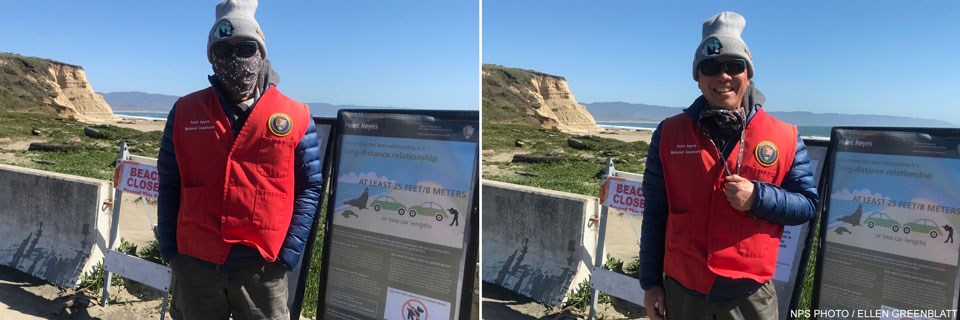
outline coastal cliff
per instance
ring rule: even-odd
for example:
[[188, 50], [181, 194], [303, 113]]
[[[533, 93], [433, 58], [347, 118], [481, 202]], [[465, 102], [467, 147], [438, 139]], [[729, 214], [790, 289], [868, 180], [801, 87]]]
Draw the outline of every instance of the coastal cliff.
[[52, 60], [7, 53], [0, 53], [0, 110], [9, 111], [35, 112], [53, 114], [63, 118], [73, 117], [81, 121], [104, 121], [117, 119], [103, 97], [95, 92], [90, 84], [82, 67]]
[[483, 81], [483, 121], [491, 123], [520, 123], [529, 124], [570, 133], [590, 133], [602, 131], [591, 114], [574, 97], [565, 78], [536, 71], [485, 64], [482, 69]]

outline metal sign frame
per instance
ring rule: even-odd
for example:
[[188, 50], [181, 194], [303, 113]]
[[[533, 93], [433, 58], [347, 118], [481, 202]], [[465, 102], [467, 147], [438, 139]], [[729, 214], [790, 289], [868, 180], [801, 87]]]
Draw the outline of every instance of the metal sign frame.
[[[330, 175], [332, 168], [331, 162], [336, 151], [334, 141], [339, 139], [338, 123], [336, 118], [320, 117], [313, 117], [314, 124], [319, 125], [330, 126], [327, 135], [326, 147], [323, 151], [321, 170], [323, 177], [323, 181], [319, 192], [320, 196], [315, 215], [304, 250], [301, 256], [301, 261], [295, 269], [289, 274], [297, 274], [296, 284], [293, 288], [289, 288], [292, 292], [288, 304], [291, 320], [299, 319], [302, 309], [302, 305], [312, 260], [313, 256], [313, 250], [316, 242], [317, 232], [326, 235], [325, 229], [320, 231], [321, 212], [324, 212], [323, 201], [329, 197]], [[318, 126], [318, 135], [321, 129]], [[321, 141], [321, 145], [325, 142]]]
[[[799, 305], [805, 278], [805, 276], [810, 268], [808, 265], [814, 244], [816, 231], [818, 227], [823, 206], [824, 192], [824, 187], [829, 176], [828, 172], [831, 163], [829, 157], [830, 151], [829, 147], [830, 145], [829, 140], [823, 139], [818, 139], [808, 138], [803, 140], [807, 148], [811, 147], [826, 148], [826, 156], [820, 162], [819, 179], [817, 179], [817, 188], [820, 199], [818, 207], [816, 209], [816, 216], [812, 220], [807, 222], [807, 233], [804, 239], [799, 260], [794, 262], [798, 265], [797, 272], [791, 276], [793, 287], [788, 303], [789, 305], [787, 314], [780, 313], [781, 319], [788, 319], [792, 320], [797, 318], [789, 314], [789, 310], [797, 310]], [[813, 168], [815, 176], [818, 172], [817, 168]]]

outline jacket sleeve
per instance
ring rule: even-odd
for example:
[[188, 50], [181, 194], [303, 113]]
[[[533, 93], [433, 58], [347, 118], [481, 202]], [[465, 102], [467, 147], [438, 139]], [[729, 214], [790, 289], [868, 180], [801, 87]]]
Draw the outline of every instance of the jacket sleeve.
[[662, 286], [663, 275], [664, 250], [668, 212], [668, 205], [662, 164], [659, 155], [659, 147], [662, 122], [652, 135], [651, 142], [649, 146], [642, 184], [645, 208], [642, 220], [639, 259], [639, 278], [641, 286], [644, 290], [657, 286]]
[[786, 225], [800, 225], [810, 220], [815, 216], [819, 198], [817, 190], [817, 183], [814, 178], [813, 168], [802, 139], [798, 134], [796, 152], [790, 169], [780, 186], [759, 182], [754, 182], [755, 188], [756, 200], [753, 207], [748, 213], [754, 216], [774, 223]]
[[293, 270], [299, 261], [309, 236], [318, 206], [322, 181], [322, 163], [320, 158], [319, 141], [315, 124], [311, 118], [306, 133], [296, 148], [295, 171], [295, 188], [294, 211], [288, 231], [278, 257], [283, 266], [288, 270]]
[[174, 144], [172, 139], [176, 106], [175, 104], [169, 114], [164, 128], [157, 162], [159, 178], [157, 222], [157, 239], [162, 259], [169, 261], [177, 252], [177, 245], [176, 232], [180, 198], [180, 188], [181, 184], [179, 168], [175, 155]]

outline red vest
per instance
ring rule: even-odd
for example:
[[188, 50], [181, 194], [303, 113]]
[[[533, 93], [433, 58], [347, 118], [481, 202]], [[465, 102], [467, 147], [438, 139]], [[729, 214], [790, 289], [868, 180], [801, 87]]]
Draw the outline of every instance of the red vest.
[[[721, 160], [719, 151], [688, 114], [685, 113], [663, 120], [659, 152], [666, 186], [669, 213], [667, 227], [664, 267], [665, 273], [686, 287], [707, 294], [718, 276], [737, 279], [748, 278], [762, 283], [773, 278], [783, 226], [749, 216], [732, 208], [725, 196], [724, 177], [728, 175], [721, 161], [725, 161], [730, 170], [735, 173], [739, 149], [739, 142], [733, 148], [728, 158]], [[758, 108], [746, 130], [740, 175], [747, 179], [779, 186], [792, 165], [797, 143], [797, 129], [766, 114], [763, 109]]]
[[271, 86], [259, 99], [236, 137], [212, 87], [188, 95], [178, 100], [173, 127], [173, 143], [181, 179], [180, 200], [177, 224], [178, 252], [218, 264], [224, 264], [232, 244], [243, 244], [257, 249], [266, 260], [275, 261], [288, 229], [293, 210], [295, 148], [303, 136], [311, 120], [306, 106], [283, 95]]

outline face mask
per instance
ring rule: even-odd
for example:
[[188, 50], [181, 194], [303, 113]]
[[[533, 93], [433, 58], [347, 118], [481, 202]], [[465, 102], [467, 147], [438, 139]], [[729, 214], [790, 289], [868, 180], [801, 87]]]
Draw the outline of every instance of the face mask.
[[243, 101], [251, 98], [257, 86], [258, 75], [261, 69], [263, 62], [262, 56], [258, 53], [245, 58], [238, 55], [233, 55], [225, 57], [214, 56], [212, 64], [214, 73], [221, 85], [221, 89], [228, 99], [235, 102]]
[[742, 128], [744, 120], [743, 109], [739, 108], [735, 110], [719, 109], [712, 108], [703, 112], [701, 116], [701, 123], [702, 123], [713, 128], [729, 130], [738, 130]]

